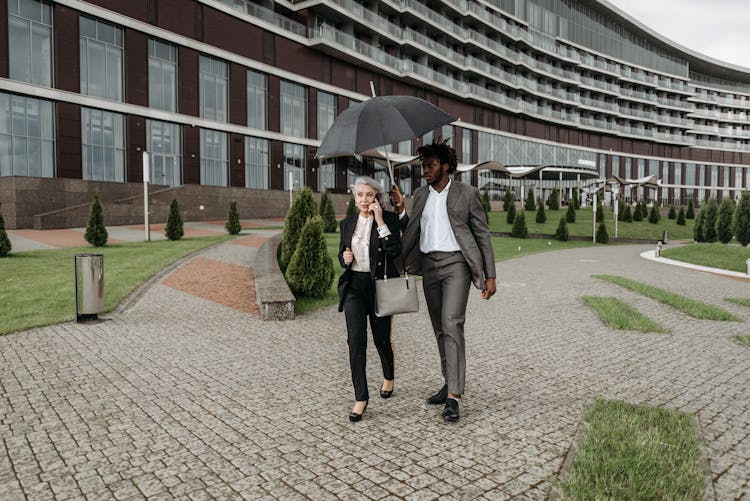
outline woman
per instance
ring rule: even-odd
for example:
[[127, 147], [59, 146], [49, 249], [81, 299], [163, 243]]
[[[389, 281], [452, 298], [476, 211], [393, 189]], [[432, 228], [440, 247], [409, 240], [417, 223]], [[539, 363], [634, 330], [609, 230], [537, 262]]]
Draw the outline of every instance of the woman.
[[380, 200], [382, 187], [371, 177], [358, 177], [354, 185], [354, 199], [360, 213], [342, 220], [340, 226], [341, 237], [338, 256], [341, 264], [346, 269], [339, 282], [339, 310], [345, 312], [348, 335], [349, 356], [356, 401], [349, 416], [350, 421], [360, 421], [369, 400], [366, 373], [367, 320], [369, 319], [375, 345], [380, 356], [384, 377], [380, 392], [381, 398], [388, 398], [392, 395], [394, 379], [394, 357], [391, 345], [391, 317], [376, 317], [375, 312], [375, 279], [383, 279], [385, 271], [389, 277], [399, 276], [393, 260], [400, 255], [401, 245], [398, 215], [392, 212], [383, 211]]

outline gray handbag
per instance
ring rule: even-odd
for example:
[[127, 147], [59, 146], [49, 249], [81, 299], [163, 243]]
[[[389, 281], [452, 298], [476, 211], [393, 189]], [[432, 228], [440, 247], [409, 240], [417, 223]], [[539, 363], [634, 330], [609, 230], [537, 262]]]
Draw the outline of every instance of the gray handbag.
[[376, 291], [375, 312], [376, 316], [383, 317], [401, 313], [410, 313], [419, 311], [419, 304], [415, 276], [409, 276], [406, 272], [403, 276], [387, 278], [387, 258], [385, 258], [384, 273], [384, 278], [375, 280], [375, 293]]

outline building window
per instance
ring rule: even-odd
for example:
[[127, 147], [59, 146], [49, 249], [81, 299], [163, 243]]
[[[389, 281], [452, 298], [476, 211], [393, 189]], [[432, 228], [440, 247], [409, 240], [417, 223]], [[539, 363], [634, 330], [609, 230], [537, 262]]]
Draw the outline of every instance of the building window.
[[411, 140], [405, 140], [407, 141], [402, 141], [398, 143], [398, 153], [402, 155], [411, 155], [412, 153], [412, 144]]
[[[472, 141], [471, 130], [463, 128], [462, 131], [462, 152], [461, 163], [466, 164], [471, 164]], [[471, 171], [467, 171], [459, 174], [459, 180], [467, 184], [471, 184]]]
[[54, 146], [53, 107], [51, 102], [3, 93], [0, 93], [0, 176], [54, 177]]
[[79, 24], [80, 34], [80, 81], [81, 93], [84, 94], [116, 101], [122, 101], [123, 75], [123, 37], [122, 30], [114, 25], [97, 20], [81, 16]]
[[228, 74], [228, 64], [218, 59], [201, 55], [200, 60], [200, 117], [208, 119], [223, 122], [227, 122], [227, 92], [229, 79]]
[[153, 120], [147, 120], [147, 151], [151, 153], [150, 170], [150, 182], [154, 184], [177, 186], [181, 184], [181, 125]]
[[305, 184], [304, 152], [302, 145], [283, 143], [284, 169], [284, 190], [294, 190], [303, 188]]
[[176, 104], [177, 96], [177, 48], [173, 45], [151, 39], [148, 41], [149, 61], [149, 107], [172, 112], [177, 110]]
[[441, 136], [440, 141], [448, 141], [449, 146], [455, 147], [456, 145], [454, 136], [453, 125], [445, 125], [441, 127]]
[[288, 136], [300, 138], [306, 137], [306, 110], [307, 106], [306, 91], [306, 87], [282, 80], [280, 83], [281, 107], [281, 133]]
[[8, 4], [8, 22], [10, 78], [16, 80], [44, 86], [52, 86], [52, 12], [50, 4], [46, 1], [32, 0], [10, 0]]
[[318, 139], [322, 140], [336, 117], [336, 98], [334, 95], [320, 91], [319, 90], [317, 99], [318, 103]]
[[269, 141], [264, 139], [249, 137], [245, 137], [245, 186], [248, 188], [265, 189], [269, 189], [269, 173], [270, 169], [269, 146]]
[[321, 193], [335, 188], [336, 183], [335, 166], [335, 159], [331, 158], [322, 162], [319, 167], [318, 188]]
[[252, 70], [248, 70], [247, 75], [247, 107], [248, 127], [264, 130], [267, 129], [267, 79], [266, 75]]
[[82, 107], [82, 145], [83, 167], [83, 179], [87, 180], [124, 182], [125, 178], [124, 173], [124, 123], [123, 116], [116, 113]]
[[204, 129], [200, 129], [200, 158], [201, 180], [201, 185], [218, 186], [228, 186], [228, 141], [227, 134], [222, 132]]

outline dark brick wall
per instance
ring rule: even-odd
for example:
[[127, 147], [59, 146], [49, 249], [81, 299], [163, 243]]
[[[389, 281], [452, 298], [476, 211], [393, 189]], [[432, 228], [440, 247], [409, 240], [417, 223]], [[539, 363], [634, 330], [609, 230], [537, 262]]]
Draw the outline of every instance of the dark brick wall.
[[128, 115], [126, 118], [127, 139], [126, 144], [126, 159], [127, 165], [126, 180], [129, 182], [143, 182], [143, 161], [142, 154], [146, 149], [146, 119], [140, 116]]
[[245, 162], [244, 135], [233, 133], [229, 135], [230, 146], [229, 157], [229, 180], [230, 186], [237, 187], [245, 187]]
[[124, 51], [125, 61], [125, 101], [129, 103], [141, 106], [148, 106], [148, 38], [145, 34], [129, 29], [125, 29], [125, 44], [126, 50]]
[[186, 125], [182, 127], [183, 131], [183, 182], [186, 184], [200, 184], [200, 133], [198, 127]]
[[55, 55], [54, 74], [54, 83], [56, 88], [73, 92], [79, 92], [80, 88], [79, 41], [79, 16], [77, 11], [55, 3], [53, 13], [55, 26], [54, 31], [54, 51]]
[[112, 11], [116, 12], [141, 21], [148, 22], [148, 4], [147, 0], [128, 0], [124, 2], [121, 0], [89, 0], [91, 3]]
[[178, 48], [178, 109], [180, 113], [193, 116], [199, 116], [199, 55], [197, 51], [183, 47]]
[[57, 177], [82, 179], [82, 150], [81, 141], [82, 137], [81, 124], [81, 106], [62, 102], [57, 102], [55, 113], [56, 143], [56, 163]]

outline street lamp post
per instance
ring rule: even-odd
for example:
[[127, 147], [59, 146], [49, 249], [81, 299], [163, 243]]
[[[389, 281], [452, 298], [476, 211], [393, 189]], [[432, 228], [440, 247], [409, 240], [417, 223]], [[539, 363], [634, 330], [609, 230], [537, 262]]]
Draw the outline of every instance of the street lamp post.
[[614, 218], [614, 238], [617, 238], [618, 234], [618, 217], [619, 205], [618, 201], [619, 187], [619, 183], [612, 183], [612, 191], [614, 198], [613, 204]]

